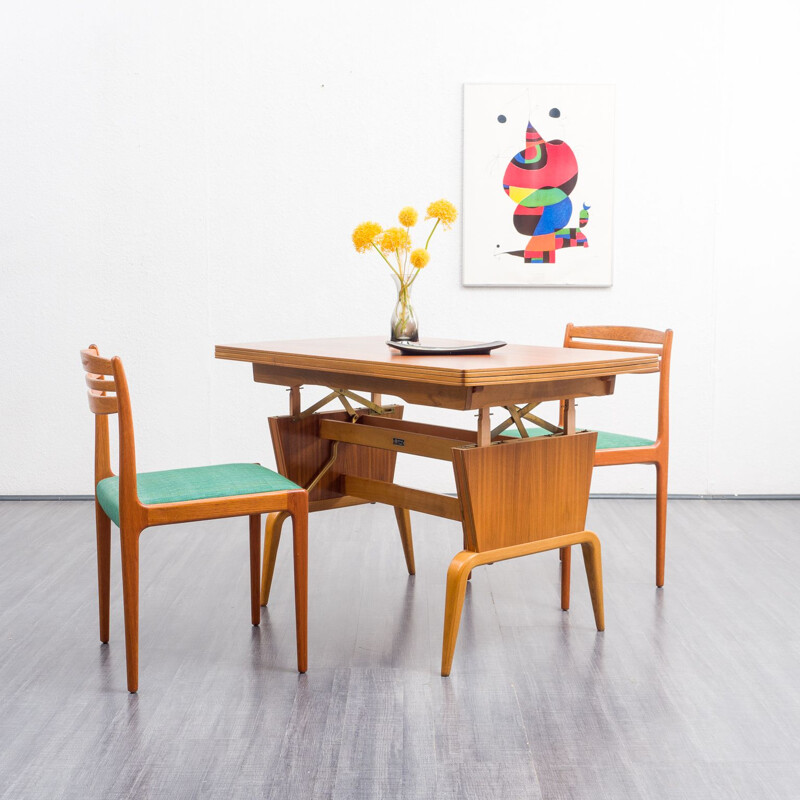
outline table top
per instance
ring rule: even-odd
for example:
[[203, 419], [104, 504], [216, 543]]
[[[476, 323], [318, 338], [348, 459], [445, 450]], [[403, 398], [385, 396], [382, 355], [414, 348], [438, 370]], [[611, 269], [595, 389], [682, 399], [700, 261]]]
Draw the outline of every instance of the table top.
[[[401, 354], [389, 347], [381, 337], [358, 337], [265, 342], [215, 346], [216, 358], [252, 363], [268, 367], [326, 371], [357, 377], [372, 377], [432, 384], [468, 387], [561, 380], [633, 373], [653, 372], [658, 370], [658, 356], [654, 354], [510, 344], [484, 355], [417, 356]], [[454, 346], [476, 343], [445, 339], [426, 339], [424, 344], [432, 346]]]

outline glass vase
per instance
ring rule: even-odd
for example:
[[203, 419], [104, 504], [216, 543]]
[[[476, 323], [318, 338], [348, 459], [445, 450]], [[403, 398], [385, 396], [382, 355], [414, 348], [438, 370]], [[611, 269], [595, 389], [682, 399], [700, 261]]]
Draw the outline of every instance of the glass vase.
[[392, 341], [416, 342], [419, 340], [418, 323], [411, 301], [411, 288], [409, 284], [402, 281], [393, 275], [392, 277], [397, 291], [397, 298], [391, 320], [391, 332], [390, 337]]

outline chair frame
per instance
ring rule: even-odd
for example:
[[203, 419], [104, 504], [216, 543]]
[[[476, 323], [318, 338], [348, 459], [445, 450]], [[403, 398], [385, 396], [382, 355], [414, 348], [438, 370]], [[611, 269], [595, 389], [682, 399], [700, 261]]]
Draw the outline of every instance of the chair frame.
[[[577, 326], [569, 322], [566, 327], [563, 346], [567, 348], [652, 353], [660, 355], [659, 367], [658, 416], [656, 441], [651, 445], [632, 447], [599, 449], [595, 451], [594, 466], [609, 466], [625, 464], [653, 464], [656, 468], [656, 585], [660, 588], [664, 586], [669, 442], [669, 382], [673, 331], [669, 329], [662, 331], [646, 328], [623, 326]], [[570, 561], [568, 548], [562, 551], [562, 607], [566, 610], [569, 606]], [[564, 410], [562, 405], [561, 415], [563, 419]]]
[[[95, 414], [95, 485], [114, 474], [111, 468], [108, 416], [117, 412], [119, 424], [119, 487], [120, 531], [127, 679], [128, 689], [131, 693], [138, 691], [139, 565], [139, 537], [146, 528], [160, 525], [241, 516], [249, 516], [251, 622], [254, 626], [260, 624], [261, 513], [285, 512], [293, 518], [295, 600], [298, 672], [303, 673], [307, 670], [307, 625], [308, 495], [304, 489], [289, 490], [160, 504], [143, 504], [138, 497], [134, 431], [128, 384], [120, 357], [102, 358], [95, 344], [81, 352], [81, 360], [85, 372], [90, 410]], [[111, 520], [98, 502], [95, 489], [100, 641], [106, 644], [109, 640]]]

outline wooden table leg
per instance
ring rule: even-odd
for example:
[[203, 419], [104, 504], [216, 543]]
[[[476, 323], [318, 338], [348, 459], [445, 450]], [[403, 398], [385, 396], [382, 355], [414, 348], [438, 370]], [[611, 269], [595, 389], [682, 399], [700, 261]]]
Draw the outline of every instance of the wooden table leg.
[[[571, 558], [571, 550], [565, 547], [560, 553], [561, 608], [565, 611], [569, 610], [570, 602]], [[567, 435], [573, 435], [576, 431], [576, 414], [575, 416], [576, 403], [574, 398], [567, 398], [562, 401], [561, 420], [564, 431]]]
[[582, 548], [597, 631], [604, 631], [604, 616], [601, 550], [599, 539], [592, 531], [581, 531], [575, 533], [497, 549], [480, 553], [465, 551], [458, 553], [451, 562], [447, 576], [441, 670], [441, 676], [448, 677], [451, 671], [462, 611], [468, 574], [474, 567], [495, 562], [560, 548], [566, 549], [575, 544], [580, 544]]
[[289, 512], [280, 512], [267, 515], [264, 534], [263, 561], [261, 573], [260, 604], [265, 607], [268, 603], [277, 555], [283, 523], [289, 516]]
[[403, 508], [395, 507], [394, 509], [399, 530], [408, 572], [411, 576], [415, 574], [415, 565], [413, 543], [409, 510]]
[[567, 436], [535, 437], [483, 447], [466, 447], [453, 449], [453, 464], [462, 511], [466, 549], [455, 557], [448, 572], [443, 644], [442, 675], [449, 675], [457, 636], [466, 582], [471, 571], [477, 566], [546, 550], [562, 549], [562, 607], [568, 607], [571, 545], [587, 542], [592, 546], [584, 550], [598, 629], [602, 629], [602, 587], [599, 571], [599, 543], [596, 536], [584, 530], [597, 434], [583, 432]]

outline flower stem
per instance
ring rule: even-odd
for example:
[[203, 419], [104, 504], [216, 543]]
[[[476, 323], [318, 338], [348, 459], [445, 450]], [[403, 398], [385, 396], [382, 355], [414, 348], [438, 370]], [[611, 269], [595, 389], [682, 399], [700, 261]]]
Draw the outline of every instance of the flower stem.
[[391, 270], [398, 278], [402, 280], [401, 276], [388, 260], [383, 253], [373, 241], [372, 245], [376, 251], [387, 264]]
[[434, 232], [440, 221], [437, 217], [436, 222], [433, 227], [429, 235], [425, 245], [425, 250], [427, 250], [430, 241]]

